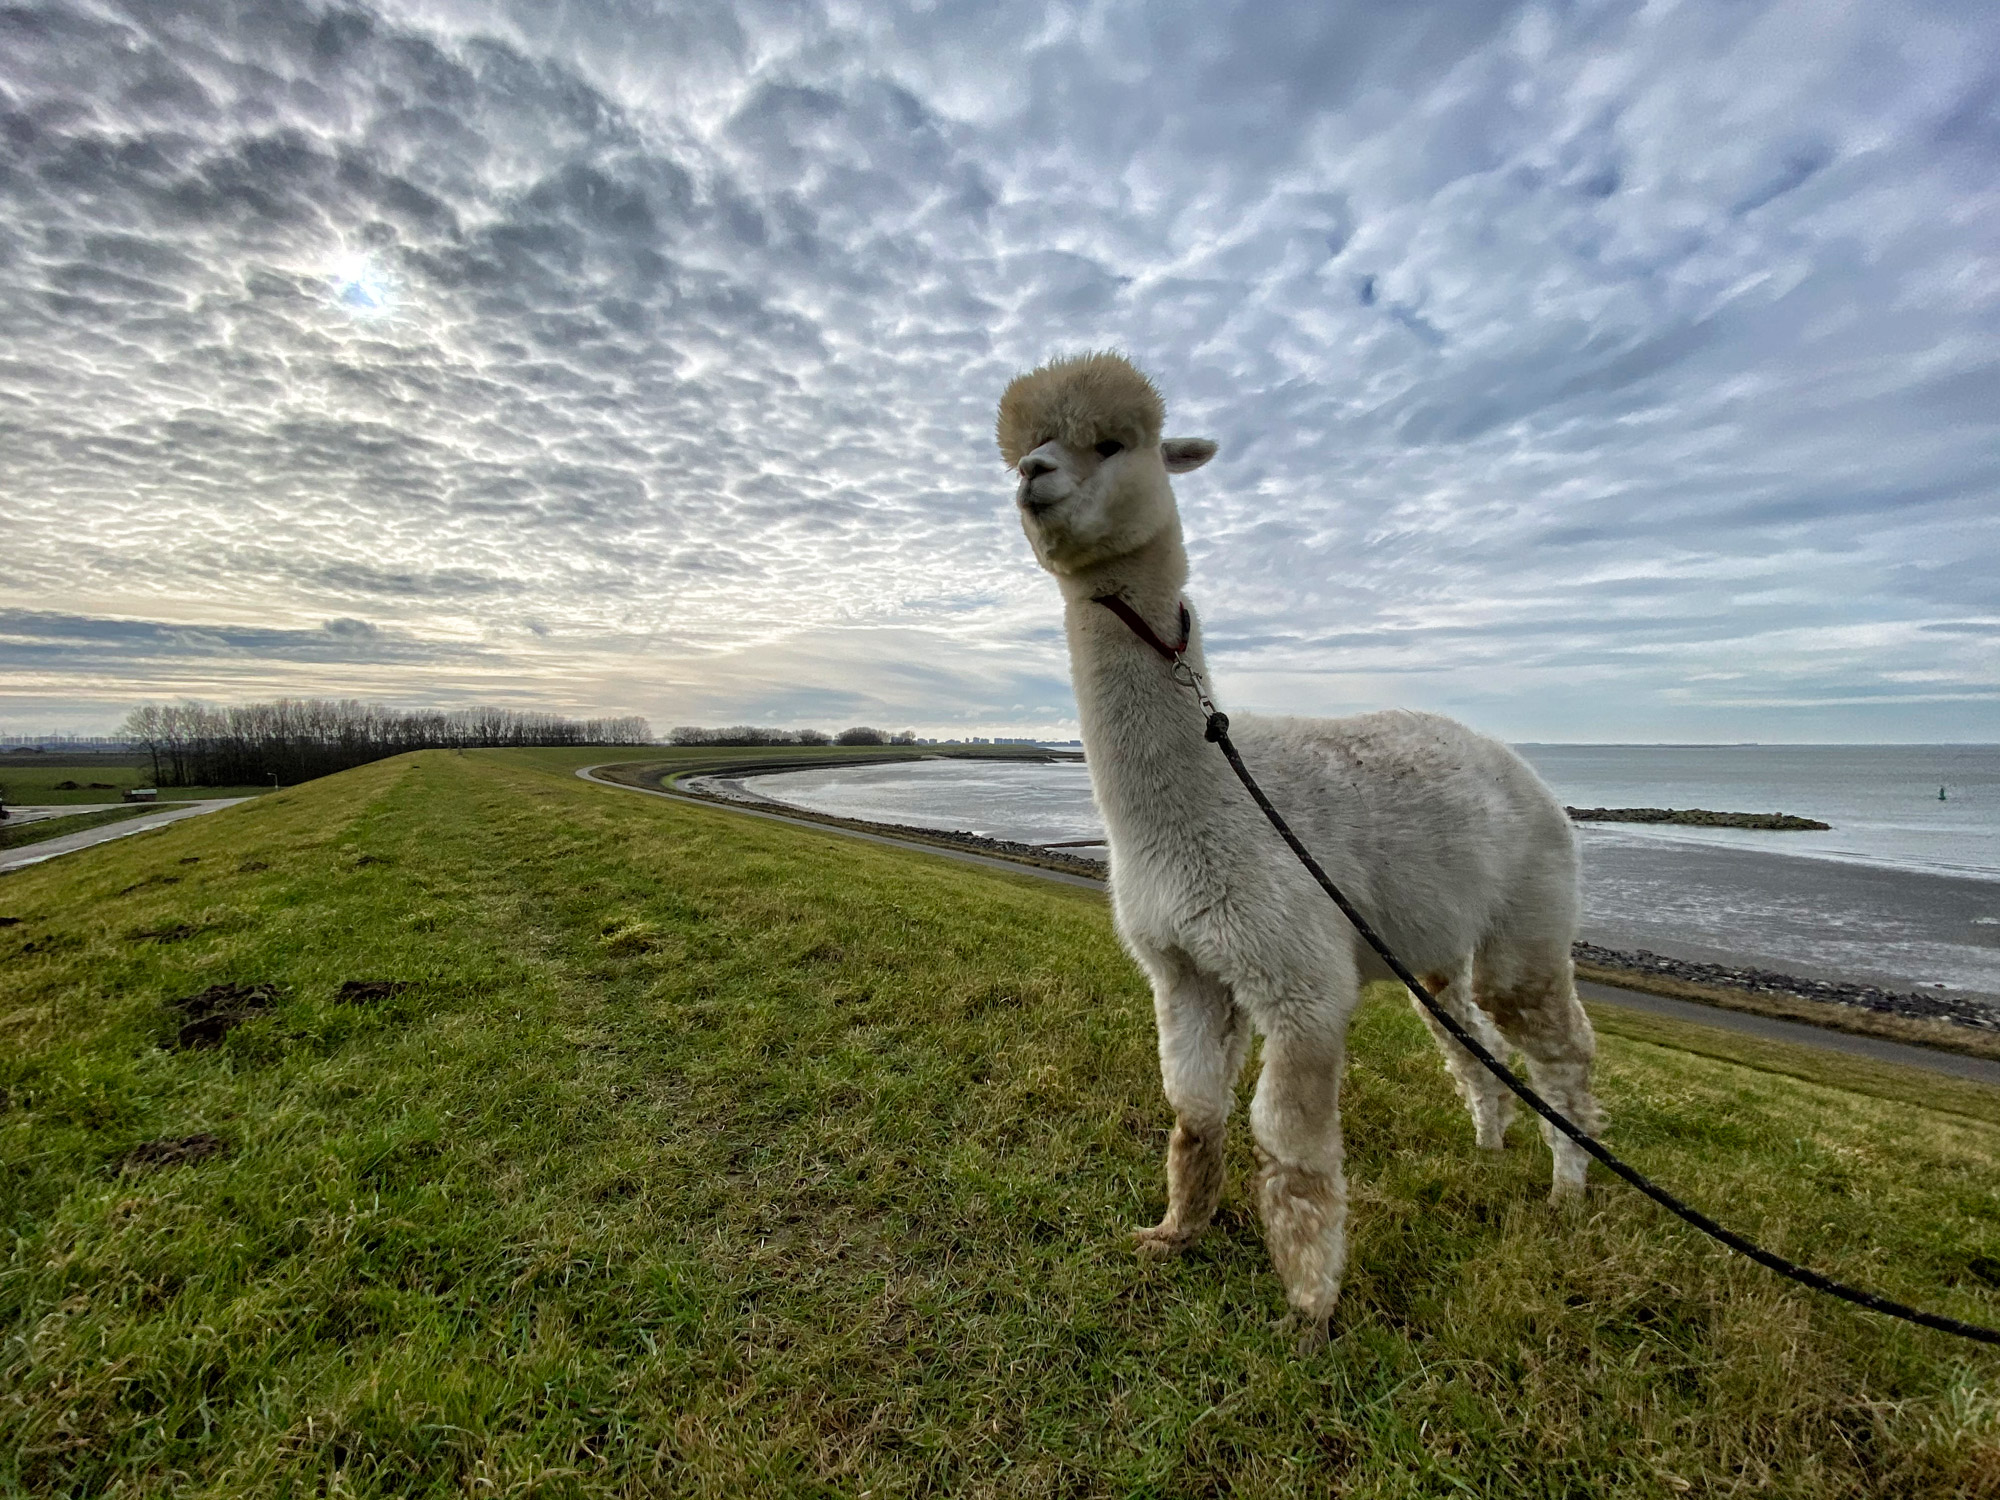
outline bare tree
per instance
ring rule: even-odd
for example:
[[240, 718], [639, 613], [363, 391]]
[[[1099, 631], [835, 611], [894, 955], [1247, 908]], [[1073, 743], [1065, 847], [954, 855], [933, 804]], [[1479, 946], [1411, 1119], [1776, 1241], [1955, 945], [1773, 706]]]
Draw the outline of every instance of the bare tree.
[[489, 708], [401, 711], [355, 700], [281, 699], [222, 708], [195, 702], [137, 707], [128, 714], [121, 736], [150, 754], [156, 786], [245, 785], [276, 779], [290, 784], [412, 750], [504, 746], [631, 745], [653, 743], [649, 724], [639, 716], [574, 720], [543, 712]]

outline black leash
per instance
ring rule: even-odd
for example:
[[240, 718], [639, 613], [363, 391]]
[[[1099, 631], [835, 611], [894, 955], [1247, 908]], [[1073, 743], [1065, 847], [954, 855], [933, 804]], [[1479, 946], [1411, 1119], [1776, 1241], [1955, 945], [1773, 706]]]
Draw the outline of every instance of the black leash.
[[2000, 1330], [1921, 1310], [1832, 1279], [1762, 1247], [1723, 1226], [1645, 1177], [1547, 1102], [1479, 1042], [1438, 1001], [1397, 956], [1324, 871], [1254, 780], [1228, 736], [1228, 719], [1215, 706], [1184, 654], [1189, 638], [1186, 606], [1181, 605], [1182, 641], [1178, 649], [1167, 647], [1123, 599], [1106, 595], [1094, 600], [1110, 609], [1156, 651], [1172, 663], [1176, 681], [1194, 690], [1207, 717], [1205, 738], [1219, 747], [1239, 780], [1290, 849], [1373, 950], [1447, 1032], [1528, 1107], [1617, 1176], [1690, 1225], [1758, 1263], [1802, 1285], [1862, 1307], [1932, 1329], [1989, 1344], [2000, 1345]]

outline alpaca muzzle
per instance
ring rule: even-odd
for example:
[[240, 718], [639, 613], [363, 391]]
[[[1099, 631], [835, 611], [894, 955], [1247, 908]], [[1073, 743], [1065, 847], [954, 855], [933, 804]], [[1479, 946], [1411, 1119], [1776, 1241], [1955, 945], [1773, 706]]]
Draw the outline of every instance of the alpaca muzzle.
[[[1017, 503], [1034, 517], [1044, 514], [1074, 494], [1075, 486], [1069, 475], [1061, 469], [1042, 460], [1031, 458], [1022, 463], [1023, 478], [1017, 490]], [[1038, 465], [1031, 473], [1030, 464]]]

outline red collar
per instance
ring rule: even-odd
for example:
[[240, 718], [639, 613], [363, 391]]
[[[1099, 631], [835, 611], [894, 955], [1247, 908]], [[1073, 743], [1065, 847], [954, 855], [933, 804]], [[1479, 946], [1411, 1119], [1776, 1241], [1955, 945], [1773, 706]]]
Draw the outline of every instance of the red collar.
[[1171, 663], [1177, 661], [1186, 650], [1191, 640], [1191, 621], [1189, 611], [1184, 602], [1177, 603], [1180, 640], [1178, 646], [1170, 646], [1159, 637], [1150, 626], [1126, 600], [1115, 594], [1093, 596], [1093, 602], [1105, 607], [1120, 618], [1140, 639], [1164, 659]]

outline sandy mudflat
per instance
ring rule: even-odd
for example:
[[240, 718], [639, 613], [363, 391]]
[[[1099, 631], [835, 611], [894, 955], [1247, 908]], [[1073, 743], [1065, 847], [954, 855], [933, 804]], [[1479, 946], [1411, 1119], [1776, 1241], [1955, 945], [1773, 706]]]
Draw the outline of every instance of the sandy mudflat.
[[1584, 835], [1585, 939], [1616, 949], [1645, 948], [1668, 956], [1716, 963], [1751, 964], [1820, 979], [1872, 983], [1901, 990], [1942, 983], [2000, 1004], [2000, 882], [1772, 853], [1600, 838]]

